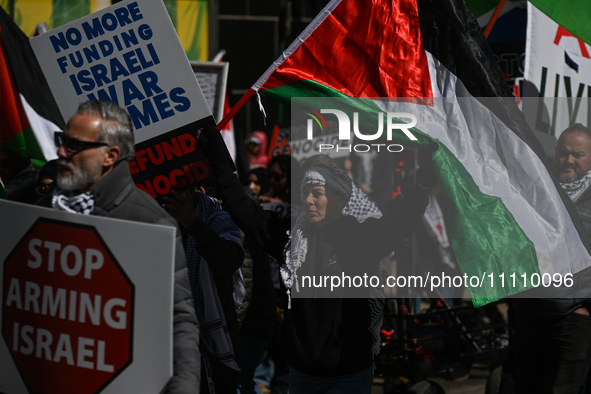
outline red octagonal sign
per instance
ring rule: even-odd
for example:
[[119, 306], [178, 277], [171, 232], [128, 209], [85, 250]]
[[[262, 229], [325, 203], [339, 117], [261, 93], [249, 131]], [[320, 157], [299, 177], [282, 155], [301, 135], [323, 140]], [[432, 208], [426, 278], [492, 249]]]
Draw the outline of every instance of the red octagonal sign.
[[2, 305], [2, 334], [20, 373], [29, 391], [35, 393], [96, 393], [100, 391], [132, 362], [132, 332], [134, 287], [95, 229], [91, 227], [41, 218], [37, 221], [5, 260]]

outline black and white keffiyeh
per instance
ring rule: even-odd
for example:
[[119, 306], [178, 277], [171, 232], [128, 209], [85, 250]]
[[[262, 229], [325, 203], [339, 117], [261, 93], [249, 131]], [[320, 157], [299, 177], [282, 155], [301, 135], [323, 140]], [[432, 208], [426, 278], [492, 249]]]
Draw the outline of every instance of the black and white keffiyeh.
[[370, 217], [379, 218], [383, 215], [375, 203], [369, 199], [369, 198], [360, 188], [353, 184], [351, 196], [348, 204], [343, 209], [343, 215], [349, 215], [354, 217], [361, 223]]
[[582, 178], [573, 182], [567, 183], [560, 183], [560, 185], [570, 197], [573, 203], [576, 203], [577, 201], [591, 185], [591, 169], [584, 174]]
[[[289, 240], [284, 251], [285, 259], [285, 263], [281, 265], [280, 270], [281, 278], [285, 287], [287, 288], [288, 302], [288, 309], [291, 309], [291, 291], [299, 292], [298, 276], [297, 271], [304, 264], [308, 250], [309, 224], [305, 211], [296, 219], [296, 224], [291, 232], [288, 232]], [[370, 312], [370, 325], [368, 328], [373, 340], [372, 352], [376, 355], [379, 353], [381, 341], [380, 334], [384, 316], [384, 309], [385, 299], [383, 289], [371, 287], [370, 292], [370, 296], [368, 299], [368, 304]]]
[[[383, 214], [374, 203], [358, 188], [352, 183], [346, 172], [333, 165], [321, 164], [312, 167], [307, 171], [301, 182], [302, 200], [304, 199], [303, 192], [304, 186], [312, 184], [331, 188], [346, 197], [349, 202], [343, 210], [343, 214], [354, 216], [360, 223], [370, 217], [380, 218]], [[308, 237], [311, 224], [307, 220], [307, 216], [304, 212], [297, 217], [295, 225], [291, 232], [288, 232], [289, 240], [284, 251], [285, 263], [281, 265], [280, 270], [281, 278], [287, 290], [288, 300], [288, 309], [291, 309], [291, 291], [299, 292], [299, 287], [297, 271], [304, 264], [308, 250]], [[368, 329], [373, 339], [372, 353], [377, 355], [380, 350], [380, 334], [384, 313], [384, 294], [382, 289], [371, 289], [368, 301], [370, 312], [370, 325]]]
[[[306, 213], [302, 212], [296, 220], [296, 224], [291, 232], [289, 239], [284, 251], [285, 259], [285, 263], [281, 265], [280, 270], [281, 277], [284, 284], [287, 289], [288, 299], [288, 309], [291, 309], [291, 292], [293, 287], [299, 293], [299, 287], [297, 274], [297, 270], [301, 267], [305, 260], [308, 247], [308, 229], [310, 225], [307, 219]], [[323, 186], [334, 190], [345, 197], [346, 202], [350, 200], [352, 188], [352, 182], [345, 171], [331, 164], [318, 164], [309, 168], [304, 175], [301, 182], [301, 199], [303, 202], [305, 198], [304, 191], [304, 186], [311, 185]]]
[[291, 291], [294, 287], [296, 292], [300, 292], [298, 283], [297, 270], [301, 267], [305, 260], [308, 247], [308, 229], [310, 225], [307, 219], [306, 213], [302, 212], [296, 220], [296, 224], [291, 232], [287, 232], [290, 236], [284, 252], [285, 256], [285, 263], [280, 266], [280, 273], [282, 281], [287, 289], [288, 299], [288, 309], [291, 309]]
[[94, 196], [92, 191], [86, 193], [74, 194], [74, 192], [69, 191], [65, 191], [56, 186], [53, 192], [52, 199], [52, 207], [57, 210], [88, 215], [94, 210]]

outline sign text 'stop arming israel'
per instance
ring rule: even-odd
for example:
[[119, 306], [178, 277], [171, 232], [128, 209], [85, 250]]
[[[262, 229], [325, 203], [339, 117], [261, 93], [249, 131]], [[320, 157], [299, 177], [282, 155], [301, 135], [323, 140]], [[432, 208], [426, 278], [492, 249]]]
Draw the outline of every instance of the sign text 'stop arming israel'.
[[31, 39], [31, 44], [37, 57], [64, 118], [68, 119], [75, 113], [79, 103], [88, 100], [105, 99], [110, 100], [127, 109], [134, 123], [136, 143], [142, 142], [158, 135], [210, 116], [210, 111], [189, 64], [184, 51], [162, 1], [156, 0], [130, 1], [126, 0]]
[[173, 356], [173, 284], [176, 228], [172, 227], [119, 220], [88, 215], [79, 215], [0, 200], [0, 217], [4, 218], [0, 231], [0, 391], [7, 394], [28, 393], [58, 394], [65, 393], [95, 394], [138, 393], [161, 393], [172, 375]]

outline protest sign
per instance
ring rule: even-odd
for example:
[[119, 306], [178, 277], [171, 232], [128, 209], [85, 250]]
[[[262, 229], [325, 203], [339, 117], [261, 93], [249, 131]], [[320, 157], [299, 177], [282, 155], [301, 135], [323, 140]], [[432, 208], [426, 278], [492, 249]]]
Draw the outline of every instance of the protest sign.
[[527, 81], [523, 89], [523, 95], [528, 99], [523, 99], [522, 109], [530, 125], [535, 131], [557, 137], [569, 126], [575, 123], [591, 124], [591, 100], [586, 99], [591, 96], [591, 77], [589, 73], [591, 66], [590, 45], [571, 33], [555, 20], [557, 16], [544, 13], [532, 3], [528, 3], [527, 43], [524, 70], [524, 77]]
[[208, 175], [205, 159], [193, 148], [197, 130], [206, 122], [215, 123], [163, 3], [158, 0], [133, 1], [126, 0], [31, 39], [31, 45], [44, 73], [64, 119], [68, 119], [75, 113], [79, 103], [88, 100], [106, 99], [114, 102], [129, 111], [135, 131], [136, 159], [129, 165], [136, 184], [155, 198], [169, 193], [172, 187], [183, 189], [206, 179]]
[[268, 152], [269, 160], [276, 156], [283, 154], [291, 154], [290, 137], [290, 129], [286, 128], [280, 129], [278, 125], [275, 125], [273, 131], [270, 142]]
[[220, 121], [223, 117], [228, 72], [229, 66], [229, 62], [215, 62], [193, 61], [190, 63], [205, 98], [216, 120]]
[[159, 393], [172, 376], [172, 313], [175, 228], [67, 213], [0, 200], [0, 214], [3, 218], [3, 225], [0, 229], [0, 289], [2, 319], [0, 349], [0, 392], [9, 394], [25, 392], [48, 393], [74, 392], [79, 393], [113, 393], [128, 392]]

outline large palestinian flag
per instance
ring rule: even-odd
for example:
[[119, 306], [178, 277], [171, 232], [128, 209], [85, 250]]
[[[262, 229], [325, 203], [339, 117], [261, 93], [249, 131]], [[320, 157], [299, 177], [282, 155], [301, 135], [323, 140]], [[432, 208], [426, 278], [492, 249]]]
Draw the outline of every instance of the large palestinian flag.
[[45, 161], [56, 158], [56, 149], [53, 142], [53, 132], [63, 129], [64, 123], [46, 80], [32, 51], [27, 37], [13, 22], [3, 9], [0, 10], [0, 147], [7, 148], [23, 156], [28, 157], [38, 166], [42, 165]]
[[[576, 273], [591, 265], [589, 241], [569, 199], [548, 172], [541, 146], [525, 122], [509, 92], [500, 72], [495, 64], [478, 23], [461, 0], [333, 0], [255, 84], [252, 89], [287, 104], [292, 97], [361, 97], [370, 103], [374, 97], [427, 97], [420, 109], [423, 115], [413, 132], [418, 136], [417, 146], [434, 139], [440, 146], [434, 157], [441, 186], [448, 204], [449, 222], [447, 227], [462, 273], [484, 279], [479, 286], [470, 290], [475, 306], [531, 288], [530, 278], [544, 275]], [[417, 114], [417, 103], [397, 103], [399, 109]], [[529, 282], [509, 281], [508, 276], [513, 273], [519, 278], [523, 273]], [[403, 146], [413, 146], [413, 142], [406, 139]], [[384, 103], [375, 101], [378, 109]]]

